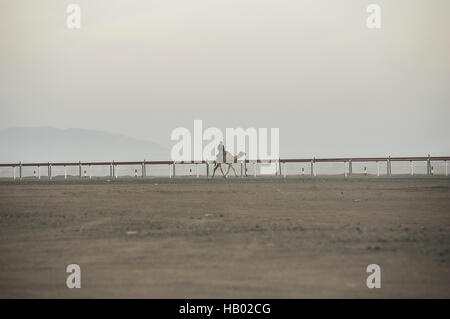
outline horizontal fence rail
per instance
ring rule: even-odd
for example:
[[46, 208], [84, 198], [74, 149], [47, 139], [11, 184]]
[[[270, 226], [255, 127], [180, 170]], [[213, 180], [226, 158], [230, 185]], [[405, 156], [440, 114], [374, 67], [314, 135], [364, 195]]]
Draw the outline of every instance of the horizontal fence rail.
[[[295, 163], [308, 163], [312, 162], [316, 163], [321, 162], [372, 162], [395, 161], [402, 161], [406, 162], [417, 161], [450, 161], [450, 156], [433, 157], [367, 157], [345, 158], [305, 158], [283, 159], [272, 159], [266, 160], [262, 159], [254, 160], [237, 160], [235, 163]], [[207, 161], [203, 160], [201, 161], [125, 161], [91, 162], [46, 162], [24, 163], [19, 162], [15, 163], [0, 163], [0, 167], [39, 166], [79, 166], [80, 164], [84, 166], [95, 166], [118, 165], [162, 165], [183, 164], [211, 164], [216, 161]]]
[[[385, 163], [386, 175], [392, 175], [392, 162], [410, 162], [410, 174], [414, 176], [414, 169], [413, 162], [426, 162], [426, 175], [434, 175], [434, 169], [432, 162], [445, 162], [445, 175], [448, 176], [448, 161], [450, 161], [450, 156], [424, 156], [422, 157], [355, 157], [325, 158], [295, 158], [265, 159], [251, 160], [247, 159], [237, 160], [233, 163], [241, 164], [240, 173], [241, 177], [248, 175], [247, 164], [253, 164], [253, 174], [256, 178], [257, 173], [256, 164], [266, 164], [275, 163], [276, 169], [274, 174], [287, 177], [287, 164], [294, 163], [307, 163], [310, 168], [309, 174], [312, 176], [317, 176], [317, 163], [344, 163], [345, 168], [344, 173], [345, 176], [351, 176], [353, 172], [353, 163], [364, 163], [373, 162], [377, 164], [377, 176], [380, 176], [380, 170], [379, 163]], [[176, 169], [176, 165], [181, 165], [186, 164], [195, 165], [196, 169], [194, 174], [190, 168], [189, 175], [199, 177], [199, 172], [198, 165], [205, 165], [206, 171], [206, 176], [211, 176], [210, 165], [215, 163], [215, 161], [145, 161], [128, 161], [76, 162], [44, 162], [24, 163], [20, 162], [16, 163], [0, 163], [0, 167], [13, 167], [13, 178], [16, 179], [16, 167], [19, 167], [19, 179], [23, 178], [22, 167], [38, 167], [37, 174], [34, 170], [34, 176], [40, 178], [40, 167], [47, 167], [48, 173], [48, 177], [52, 179], [52, 167], [64, 167], [64, 177], [67, 178], [67, 167], [78, 167], [78, 173], [79, 177], [87, 177], [86, 167], [97, 166], [105, 166], [109, 167], [109, 176], [118, 178], [118, 166], [137, 166], [141, 167], [141, 177], [147, 177], [147, 166], [158, 165], [168, 165], [168, 175], [170, 178], [175, 177]], [[304, 175], [305, 173], [303, 166], [299, 174]], [[138, 177], [138, 170], [134, 169], [135, 177]], [[365, 166], [363, 175], [367, 175], [367, 169]], [[92, 177], [90, 172], [88, 177]]]

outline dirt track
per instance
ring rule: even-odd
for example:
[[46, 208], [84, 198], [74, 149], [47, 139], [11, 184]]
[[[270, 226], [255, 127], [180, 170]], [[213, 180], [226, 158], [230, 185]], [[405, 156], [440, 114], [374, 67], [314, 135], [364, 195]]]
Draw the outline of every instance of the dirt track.
[[[124, 180], [114, 183], [103, 180], [86, 182], [26, 182], [20, 183], [0, 182], [0, 297], [119, 297], [172, 298], [345, 297], [450, 297], [450, 178], [373, 178], [344, 180], [338, 178], [306, 179], [229, 180], [179, 179], [174, 180], [148, 179], [143, 183], [132, 180]], [[82, 274], [82, 289], [66, 288], [66, 266], [72, 263], [80, 264]], [[381, 265], [382, 289], [367, 289], [366, 284], [366, 266], [373, 263]]]

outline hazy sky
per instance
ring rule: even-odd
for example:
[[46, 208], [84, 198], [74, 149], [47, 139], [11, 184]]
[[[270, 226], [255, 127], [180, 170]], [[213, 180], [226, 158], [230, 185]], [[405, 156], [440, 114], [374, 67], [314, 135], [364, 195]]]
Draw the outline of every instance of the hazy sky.
[[[205, 127], [280, 127], [281, 157], [396, 155], [450, 155], [450, 121], [450, 0], [341, 0], [271, 0], [178, 0], [144, 1], [132, 0], [34, 1], [0, 0], [0, 129], [19, 126], [47, 126], [103, 130], [154, 141], [169, 147], [175, 143], [169, 140], [171, 131], [178, 126], [193, 128], [193, 119], [202, 119]], [[81, 5], [82, 26], [78, 31], [66, 27], [66, 6], [72, 2]], [[375, 2], [382, 7], [382, 29], [374, 30], [366, 28], [367, 6]]]

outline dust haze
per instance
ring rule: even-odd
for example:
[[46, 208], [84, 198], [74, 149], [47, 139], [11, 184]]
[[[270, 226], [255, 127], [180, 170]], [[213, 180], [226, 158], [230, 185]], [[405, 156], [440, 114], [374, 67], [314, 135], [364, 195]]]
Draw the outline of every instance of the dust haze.
[[80, 30], [71, 30], [66, 27], [68, 1], [47, 0], [38, 2], [3, 0], [0, 5], [0, 103], [1, 107], [0, 128], [48, 126], [62, 129], [75, 128], [104, 131], [155, 142], [165, 147], [171, 147], [170, 132], [178, 126], [192, 128], [194, 119], [202, 119], [206, 127], [280, 127], [280, 152], [282, 157], [341, 156], [406, 156], [445, 155], [449, 153], [450, 114], [448, 85], [450, 78], [450, 47], [448, 39], [450, 2], [446, 1], [376, 1], [382, 7], [382, 29], [374, 30], [366, 28], [367, 5], [373, 1], [348, 0], [290, 1], [136, 1], [80, 0], [82, 22]]

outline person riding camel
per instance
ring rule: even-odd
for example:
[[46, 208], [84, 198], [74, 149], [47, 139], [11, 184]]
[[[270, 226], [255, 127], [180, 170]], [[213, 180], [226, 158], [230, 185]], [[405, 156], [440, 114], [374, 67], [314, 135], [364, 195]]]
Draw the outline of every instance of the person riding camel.
[[218, 146], [218, 150], [217, 161], [220, 163], [225, 163], [226, 161], [226, 153], [224, 145], [222, 141], [221, 141]]
[[[244, 156], [245, 156], [245, 152], [240, 151], [237, 155], [233, 156], [230, 152], [226, 151], [222, 141], [221, 141], [218, 146], [218, 154], [217, 154], [214, 168], [212, 176], [213, 178], [217, 169], [220, 168], [221, 171], [224, 178], [227, 176], [231, 168], [234, 172], [235, 176], [237, 176], [237, 173], [233, 166], [233, 163], [236, 163], [238, 159]], [[228, 169], [226, 173], [223, 172], [222, 165], [224, 164], [228, 165]]]

